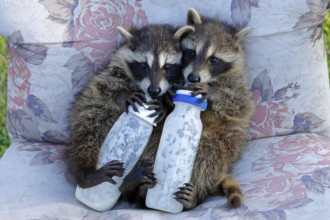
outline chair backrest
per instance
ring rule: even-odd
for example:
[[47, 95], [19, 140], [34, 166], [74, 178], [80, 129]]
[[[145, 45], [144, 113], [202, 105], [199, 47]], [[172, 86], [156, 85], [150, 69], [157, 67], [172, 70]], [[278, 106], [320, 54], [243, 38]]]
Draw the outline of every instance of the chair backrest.
[[167, 0], [113, 0], [109, 1], [91, 0], [44, 1], [32, 0], [5, 0], [0, 3], [0, 33], [8, 39], [8, 101], [7, 122], [12, 142], [19, 139], [63, 143], [67, 142], [69, 137], [68, 120], [70, 105], [74, 98], [74, 94], [82, 88], [92, 75], [105, 68], [111, 57], [111, 53], [122, 40], [116, 28], [118, 25], [128, 28], [133, 26], [139, 27], [153, 23], [168, 23], [179, 26], [185, 24], [187, 9], [193, 7], [203, 15], [217, 17], [239, 28], [248, 26], [252, 28], [244, 43], [247, 53], [247, 68], [250, 79], [252, 98], [257, 105], [249, 133], [249, 139], [303, 132], [315, 132], [329, 136], [330, 104], [329, 84], [322, 32], [322, 23], [330, 0], [187, 0], [183, 1]]

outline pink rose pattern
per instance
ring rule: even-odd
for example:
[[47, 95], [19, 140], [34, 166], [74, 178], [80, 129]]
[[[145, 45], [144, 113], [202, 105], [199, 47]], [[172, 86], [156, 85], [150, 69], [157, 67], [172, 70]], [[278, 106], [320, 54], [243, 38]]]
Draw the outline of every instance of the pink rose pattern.
[[28, 97], [30, 93], [30, 85], [29, 81], [31, 74], [25, 63], [24, 59], [16, 54], [13, 48], [8, 43], [8, 58], [7, 56], [8, 62], [8, 87], [10, 87], [9, 94], [8, 110], [13, 111], [21, 107], [25, 104]]
[[314, 201], [308, 197], [308, 193], [324, 194], [326, 190], [330, 188], [330, 152], [328, 148], [330, 145], [329, 139], [315, 134], [303, 134], [301, 135], [288, 136], [277, 143], [272, 143], [268, 145], [266, 153], [261, 157], [256, 159], [252, 164], [251, 176], [257, 176], [253, 182], [243, 181], [242, 186], [245, 196], [251, 201], [262, 201], [254, 206], [250, 204], [249, 211], [256, 212], [261, 209], [271, 211], [277, 213], [279, 217], [287, 209], [292, 209], [302, 207]]
[[122, 26], [126, 28], [138, 27], [145, 26], [148, 22], [145, 14], [141, 7], [141, 3], [137, 2], [133, 5], [128, 2], [130, 1], [110, 1], [90, 0], [85, 3], [81, 12], [74, 21], [73, 32], [74, 33], [73, 40], [73, 46], [76, 50], [81, 52], [89, 61], [95, 65], [96, 69], [105, 67], [109, 60], [109, 53], [119, 45], [119, 41], [117, 27]]
[[273, 90], [273, 86], [270, 78], [268, 75], [267, 70], [263, 70], [254, 80], [251, 88], [252, 94], [252, 99], [255, 104], [255, 112], [253, 116], [249, 131], [249, 139], [252, 140], [260, 138], [305, 132], [309, 132], [313, 129], [321, 125], [324, 121], [311, 112], [297, 113], [291, 111], [287, 103], [288, 100], [298, 98], [300, 86], [296, 83], [290, 83], [286, 86], [279, 89], [275, 92]]
[[[68, 68], [73, 70], [72, 77], [73, 91], [78, 92], [90, 78], [92, 74], [96, 73], [106, 67], [109, 61], [110, 57], [112, 51], [120, 45], [120, 38], [117, 30], [117, 26], [122, 26], [126, 28], [136, 27], [138, 28], [147, 25], [148, 21], [141, 3], [137, 1], [133, 4], [129, 1], [117, 0], [111, 1], [89, 0], [82, 7], [82, 9], [75, 17], [72, 24], [73, 42], [73, 47], [81, 53], [79, 55], [75, 55], [64, 65]], [[75, 62], [70, 61], [75, 60]]]
[[[83, 3], [79, 1], [54, 1], [44, 0], [40, 2], [50, 13], [48, 18], [59, 23], [64, 23], [68, 25], [67, 31], [65, 39], [64, 47], [70, 46], [76, 49], [80, 53], [71, 57], [64, 66], [72, 71], [72, 82], [74, 92], [78, 92], [81, 88], [90, 78], [92, 74], [105, 67], [109, 60], [109, 54], [120, 44], [120, 39], [116, 27], [120, 25], [128, 28], [145, 26], [148, 22], [146, 16], [142, 8], [141, 2], [129, 3], [132, 1], [109, 1], [91, 0]], [[32, 140], [45, 141], [57, 143], [63, 143], [67, 142], [67, 137], [58, 131], [50, 130], [43, 132], [39, 132], [39, 126], [41, 122], [52, 123], [57, 123], [53, 117], [45, 102], [34, 95], [30, 94], [30, 89], [31, 85], [29, 81], [31, 74], [27, 64], [36, 65], [42, 64], [47, 55], [48, 48], [43, 45], [29, 44], [25, 44], [20, 31], [16, 31], [9, 38], [9, 42], [14, 42], [9, 44], [8, 55], [9, 70], [8, 71], [9, 101], [7, 115], [7, 122], [10, 133], [16, 138], [21, 137]], [[78, 4], [82, 4], [82, 10], [74, 14]]]
[[30, 138], [34, 139], [38, 134], [34, 125], [35, 124], [29, 122], [30, 118], [28, 109], [30, 97], [31, 97], [30, 90], [31, 85], [29, 81], [31, 76], [28, 64], [39, 65], [43, 62], [47, 54], [47, 47], [40, 45], [35, 45], [25, 44], [20, 31], [16, 31], [9, 36], [8, 47], [8, 92], [9, 90], [8, 96], [7, 121], [7, 126], [10, 133], [16, 138], [19, 136], [26, 138]]
[[37, 66], [42, 64], [46, 58], [48, 49], [46, 46], [38, 44], [31, 44], [25, 43], [20, 31], [16, 31], [9, 36], [8, 51], [8, 87], [9, 95], [7, 113], [7, 126], [13, 138], [17, 138], [21, 137], [30, 140], [44, 141], [56, 143], [63, 143], [67, 142], [67, 137], [59, 132], [54, 130], [48, 130], [42, 133], [39, 128], [44, 123], [57, 123], [45, 102], [32, 93], [31, 95], [31, 84], [30, 82], [31, 74], [29, 65]]
[[71, 81], [74, 93], [78, 93], [81, 89], [92, 76], [106, 67], [109, 62], [111, 53], [119, 46], [121, 39], [117, 30], [117, 26], [122, 26], [128, 29], [135, 27], [139, 28], [148, 24], [147, 18], [142, 6], [142, 1], [116, 0], [109, 1], [95, 0], [80, 1], [76, 0], [55, 1], [51, 0], [43, 0], [41, 2], [50, 14], [48, 18], [55, 22], [67, 24], [66, 31], [63, 36], [64, 40], [63, 47], [73, 47], [79, 54], [74, 55], [63, 65], [68, 69], [72, 70], [72, 79]]
[[[263, 155], [258, 158], [249, 160], [252, 164], [252, 169], [248, 171], [251, 178], [241, 179], [240, 181], [245, 199], [245, 203], [238, 208], [234, 209], [230, 208], [227, 203], [224, 204], [220, 202], [210, 213], [211, 219], [218, 219], [235, 218], [263, 220], [275, 219], [284, 220], [288, 218], [286, 211], [301, 208], [313, 202], [314, 195], [329, 193], [330, 185], [330, 153], [329, 149], [330, 143], [330, 139], [314, 134], [299, 134], [285, 137], [277, 143], [272, 143], [268, 145]], [[186, 216], [193, 217], [202, 217], [211, 211], [201, 205], [199, 208], [189, 212]]]
[[[330, 185], [330, 153], [329, 149], [330, 143], [330, 139], [314, 134], [300, 134], [288, 136], [282, 139], [277, 143], [272, 143], [267, 146], [265, 153], [258, 158], [251, 159], [252, 169], [248, 171], [251, 178], [241, 179], [240, 181], [245, 199], [245, 204], [236, 209], [232, 209], [226, 204], [219, 204], [211, 212], [212, 219], [238, 218], [236, 217], [261, 220], [278, 219], [287, 219], [287, 211], [301, 208], [313, 202], [314, 195], [317, 195], [329, 193]], [[196, 217], [205, 215], [209, 210], [206, 208], [200, 208], [188, 214], [187, 216]]]

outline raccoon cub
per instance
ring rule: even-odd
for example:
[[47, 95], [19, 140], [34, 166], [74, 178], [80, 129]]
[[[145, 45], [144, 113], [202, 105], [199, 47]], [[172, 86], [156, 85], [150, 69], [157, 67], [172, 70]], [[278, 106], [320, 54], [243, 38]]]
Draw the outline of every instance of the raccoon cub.
[[188, 24], [194, 27], [195, 31], [188, 34], [181, 42], [183, 53], [183, 72], [186, 83], [186, 88], [193, 91], [192, 96], [202, 94], [201, 102], [206, 99], [209, 104], [207, 110], [201, 113], [201, 118], [203, 125], [203, 130], [199, 148], [197, 154], [191, 181], [192, 182], [184, 184], [174, 195], [177, 201], [183, 204], [186, 209], [194, 208], [197, 204], [201, 202], [209, 195], [221, 194], [226, 196], [229, 202], [232, 207], [238, 207], [242, 203], [243, 197], [240, 186], [230, 175], [233, 164], [238, 158], [245, 144], [247, 131], [253, 107], [250, 99], [250, 95], [244, 63], [244, 52], [241, 45], [241, 41], [247, 32], [247, 29], [239, 31], [217, 20], [208, 18], [201, 17], [195, 9], [190, 9], [187, 16]]
[[[177, 30], [168, 25], [150, 25], [137, 30], [128, 31], [120, 27], [118, 28], [120, 33], [126, 38], [126, 43], [121, 46], [113, 55], [110, 63], [107, 69], [99, 74], [93, 77], [87, 86], [78, 95], [72, 109], [71, 116], [71, 141], [64, 154], [64, 158], [70, 170], [76, 179], [78, 185], [83, 188], [91, 187], [106, 181], [115, 184], [112, 178], [114, 176], [123, 176], [124, 173], [123, 162], [114, 160], [100, 168], [96, 169], [99, 151], [104, 140], [107, 134], [120, 115], [131, 105], [136, 110], [135, 102], [142, 104], [147, 102], [148, 97], [159, 101], [154, 101], [150, 102], [151, 108], [156, 110], [157, 121], [160, 121], [164, 116], [164, 109], [161, 98], [172, 84], [177, 81], [181, 74], [181, 59], [182, 55], [179, 40], [182, 35], [192, 30], [192, 27], [185, 26]], [[147, 173], [142, 169], [137, 169], [138, 173], [133, 174], [134, 177], [140, 177], [136, 181], [144, 179], [144, 175], [150, 177], [150, 173], [152, 169], [147, 169]], [[153, 164], [147, 161], [140, 165], [149, 167]], [[161, 137], [151, 137], [156, 139]]]

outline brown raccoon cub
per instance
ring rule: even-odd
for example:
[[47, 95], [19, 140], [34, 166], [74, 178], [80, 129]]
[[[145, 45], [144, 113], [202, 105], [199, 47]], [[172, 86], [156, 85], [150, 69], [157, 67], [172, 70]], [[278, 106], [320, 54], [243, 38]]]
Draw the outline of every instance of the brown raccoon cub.
[[[156, 110], [157, 121], [160, 121], [164, 116], [164, 108], [161, 98], [170, 87], [172, 83], [177, 81], [181, 74], [181, 60], [182, 54], [180, 48], [180, 37], [194, 28], [186, 26], [177, 30], [168, 25], [150, 25], [137, 30], [128, 31], [122, 28], [118, 28], [120, 32], [126, 39], [126, 43], [121, 46], [112, 56], [111, 62], [106, 70], [93, 77], [89, 83], [77, 96], [71, 112], [71, 141], [64, 154], [64, 158], [70, 170], [76, 179], [78, 185], [83, 188], [91, 187], [106, 181], [115, 184], [112, 178], [114, 176], [123, 176], [124, 173], [123, 162], [114, 160], [98, 169], [96, 167], [99, 152], [103, 141], [117, 119], [130, 105], [136, 110], [135, 102], [142, 104], [147, 102], [147, 96], [159, 101], [150, 101], [151, 108]], [[138, 169], [130, 180], [134, 180], [136, 186], [141, 181], [149, 178], [149, 182], [155, 182], [152, 172], [152, 164], [149, 160], [140, 164], [146, 169]], [[151, 138], [158, 139], [161, 137], [153, 136]], [[158, 141], [150, 141], [151, 144]]]
[[239, 31], [217, 20], [208, 18], [200, 17], [197, 11], [191, 8], [188, 12], [188, 24], [194, 27], [195, 31], [188, 34], [183, 39], [181, 43], [183, 52], [183, 64], [184, 68], [183, 72], [186, 83], [186, 88], [193, 91], [194, 96], [199, 94], [203, 95], [201, 101], [206, 99], [209, 104], [207, 110], [201, 113], [201, 118], [203, 125], [203, 130], [199, 148], [197, 154], [191, 181], [183, 186], [174, 194], [177, 201], [183, 204], [186, 209], [194, 208], [197, 204], [203, 201], [209, 195], [225, 195], [232, 207], [238, 207], [242, 203], [243, 197], [239, 184], [230, 176], [231, 170], [234, 163], [238, 158], [246, 142], [246, 136], [253, 107], [250, 99], [250, 95], [244, 61], [244, 52], [241, 45], [241, 41], [247, 32], [247, 29]]

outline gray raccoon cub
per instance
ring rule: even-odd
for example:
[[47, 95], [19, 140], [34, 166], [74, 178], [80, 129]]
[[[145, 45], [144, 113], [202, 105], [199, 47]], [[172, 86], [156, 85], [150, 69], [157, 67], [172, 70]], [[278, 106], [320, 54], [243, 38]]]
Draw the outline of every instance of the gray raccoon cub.
[[[99, 74], [94, 76], [89, 83], [77, 96], [71, 112], [71, 141], [64, 153], [64, 158], [70, 171], [74, 176], [78, 185], [82, 188], [91, 187], [106, 181], [111, 183], [116, 184], [112, 177], [115, 176], [123, 176], [124, 173], [123, 162], [115, 160], [111, 161], [97, 170], [96, 167], [99, 152], [103, 141], [117, 119], [130, 105], [136, 110], [135, 102], [142, 104], [147, 102], [147, 97], [157, 100], [149, 102], [150, 108], [156, 110], [155, 116], [157, 116], [157, 122], [162, 120], [166, 111], [162, 101], [163, 96], [173, 83], [177, 81], [181, 74], [181, 60], [182, 54], [180, 48], [180, 37], [194, 28], [187, 26], [183, 27], [178, 30], [171, 26], [167, 25], [150, 25], [140, 29], [129, 31], [122, 28], [118, 28], [121, 34], [126, 38], [126, 42], [113, 54], [111, 61], [107, 69]], [[148, 160], [141, 163], [142, 169], [136, 169], [134, 175], [127, 179], [129, 184], [126, 184], [126, 188], [122, 188], [123, 191], [131, 186], [138, 186], [140, 181], [147, 179], [153, 184], [156, 182], [152, 173], [152, 163]], [[155, 130], [162, 130], [158, 126]], [[151, 144], [157, 141], [150, 141]], [[160, 137], [150, 137], [156, 139]], [[129, 182], [134, 180], [134, 184]]]
[[246, 136], [253, 108], [252, 102], [250, 100], [250, 91], [248, 86], [247, 75], [245, 71], [245, 61], [243, 49], [240, 42], [247, 33], [247, 29], [239, 31], [215, 19], [201, 17], [195, 9], [189, 9], [187, 17], [187, 23], [195, 28], [195, 31], [187, 34], [181, 42], [183, 53], [183, 58], [182, 62], [184, 67], [183, 72], [186, 83], [186, 88], [193, 91], [192, 96], [202, 95], [201, 101], [206, 99], [209, 104], [207, 110], [201, 113], [201, 118], [203, 125], [203, 130], [200, 143], [195, 162], [191, 182], [183, 185], [174, 195], [177, 201], [183, 204], [185, 209], [190, 209], [205, 200], [208, 195], [224, 195], [228, 198], [229, 204], [233, 207], [238, 207], [242, 203], [243, 197], [239, 184], [230, 175], [232, 167], [235, 162], [238, 158], [246, 142]]

